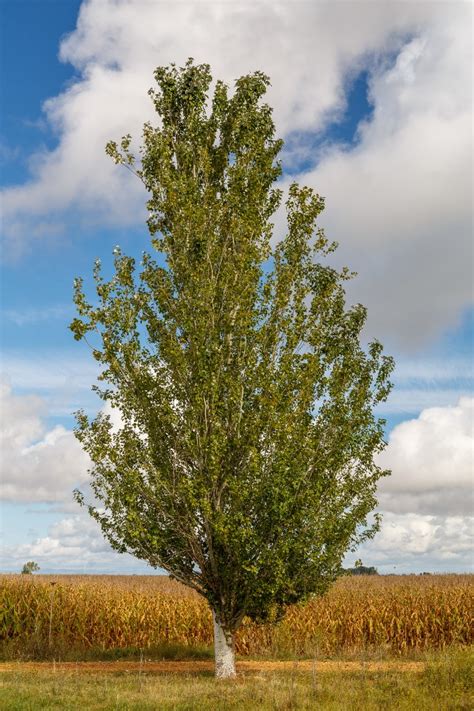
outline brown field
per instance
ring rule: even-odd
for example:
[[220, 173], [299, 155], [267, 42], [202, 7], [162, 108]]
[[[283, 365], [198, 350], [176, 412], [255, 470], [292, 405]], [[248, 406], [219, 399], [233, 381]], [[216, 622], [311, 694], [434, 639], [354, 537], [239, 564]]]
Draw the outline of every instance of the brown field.
[[[0, 652], [3, 659], [79, 659], [134, 650], [147, 658], [204, 659], [211, 655], [212, 637], [211, 615], [206, 602], [191, 591], [163, 576], [86, 576], [0, 575]], [[289, 608], [283, 621], [277, 625], [258, 626], [246, 620], [236, 636], [237, 653], [241, 656], [279, 658], [354, 656], [376, 654], [378, 658], [401, 657], [416, 653], [472, 644], [473, 638], [474, 575], [432, 575], [428, 576], [358, 576], [341, 578], [326, 596]]]

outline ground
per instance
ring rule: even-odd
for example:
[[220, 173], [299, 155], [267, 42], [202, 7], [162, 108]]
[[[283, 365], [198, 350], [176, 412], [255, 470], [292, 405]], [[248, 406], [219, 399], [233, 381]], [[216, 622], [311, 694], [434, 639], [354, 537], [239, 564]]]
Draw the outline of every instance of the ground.
[[377, 662], [320, 661], [279, 662], [243, 661], [238, 662], [239, 677], [235, 680], [215, 681], [212, 675], [212, 663], [207, 661], [173, 662], [169, 661], [73, 662], [0, 663], [2, 682], [0, 693], [0, 708], [8, 710], [60, 709], [90, 711], [114, 709], [180, 711], [268, 710], [303, 711], [317, 708], [332, 711], [399, 709], [403, 711], [442, 711], [450, 709], [472, 709], [474, 705], [471, 682], [472, 654], [466, 651], [438, 654], [424, 662], [390, 660]]

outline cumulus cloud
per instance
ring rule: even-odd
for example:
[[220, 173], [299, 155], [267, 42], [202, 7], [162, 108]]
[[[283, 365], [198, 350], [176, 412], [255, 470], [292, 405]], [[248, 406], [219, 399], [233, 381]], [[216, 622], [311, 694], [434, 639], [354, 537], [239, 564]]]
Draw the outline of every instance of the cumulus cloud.
[[474, 430], [474, 398], [462, 397], [456, 406], [430, 408], [422, 411], [418, 418], [401, 423], [391, 433], [387, 447], [380, 457], [380, 465], [392, 470], [392, 475], [382, 480], [378, 489], [381, 509], [397, 513], [420, 513], [426, 515], [466, 515], [473, 512]]
[[436, 16], [401, 50], [393, 67], [373, 71], [369, 86], [375, 111], [372, 119], [360, 128], [360, 142], [352, 152], [338, 146], [331, 148], [314, 170], [301, 178], [328, 196], [325, 223], [329, 233], [339, 239], [349, 262], [360, 274], [351, 295], [370, 305], [370, 331], [393, 341], [393, 334], [403, 344], [418, 344], [437, 333], [440, 327], [455, 324], [462, 307], [472, 302], [472, 278], [470, 266], [472, 258], [472, 98], [468, 74], [472, 61], [471, 37], [468, 18], [463, 18], [464, 8], [457, 5], [449, 7], [442, 19]]
[[130, 131], [138, 138], [143, 121], [153, 118], [147, 92], [156, 64], [183, 63], [189, 55], [212, 64], [214, 74], [230, 82], [246, 72], [261, 68], [271, 76], [273, 84], [269, 95], [280, 135], [300, 135], [297, 144], [304, 147], [305, 136], [316, 137], [345, 111], [347, 81], [364, 68], [370, 75], [370, 98], [374, 108], [373, 120], [359, 127], [360, 142], [353, 151], [344, 146], [329, 146], [314, 169], [299, 177], [327, 196], [326, 224], [332, 237], [344, 244], [344, 258], [362, 274], [353, 296], [372, 306], [371, 329], [380, 336], [412, 344], [429, 337], [453, 321], [471, 296], [471, 281], [467, 268], [470, 246], [470, 7], [463, 3], [284, 2], [151, 3], [140, 0], [90, 0], [82, 5], [76, 30], [60, 44], [61, 60], [72, 63], [81, 78], [59, 95], [48, 100], [43, 107], [46, 118], [58, 135], [58, 147], [35, 156], [30, 182], [3, 191], [5, 229], [11, 251], [22, 251], [28, 238], [38, 239], [59, 226], [67, 213], [87, 224], [131, 224], [144, 218], [144, 196], [140, 184], [125, 171], [118, 170], [104, 154], [105, 141]]
[[48, 430], [44, 424], [45, 404], [40, 397], [29, 395], [16, 395], [12, 393], [10, 386], [2, 381], [0, 389], [0, 408], [2, 424], [0, 439], [2, 452], [1, 463], [0, 496], [5, 501], [43, 502], [67, 502], [72, 500], [72, 491], [75, 486], [87, 479], [87, 471], [89, 460], [71, 431], [59, 425]]
[[387, 448], [380, 457], [379, 464], [392, 470], [392, 475], [381, 480], [379, 487], [379, 502], [383, 517], [381, 529], [374, 539], [361, 546], [357, 553], [368, 564], [377, 566], [380, 572], [418, 572], [422, 570], [462, 572], [473, 568], [472, 552], [474, 544], [474, 507], [473, 488], [474, 456], [474, 398], [461, 397], [456, 405], [444, 407], [434, 407], [423, 410], [417, 418], [402, 423], [392, 430]]
[[[381, 532], [358, 550], [357, 557], [362, 557], [367, 564], [376, 565], [381, 572], [407, 572], [457, 570], [469, 569], [473, 541], [472, 496], [474, 398], [461, 397], [455, 406], [427, 408], [419, 416], [394, 428], [387, 448], [380, 458], [380, 465], [392, 469], [392, 476], [382, 480], [379, 490], [380, 508], [384, 514]], [[2, 435], [2, 484], [0, 490], [4, 499], [19, 502], [48, 502], [62, 512], [71, 514], [52, 525], [46, 535], [24, 544], [5, 549], [3, 569], [15, 569], [26, 559], [38, 560], [43, 570], [110, 571], [145, 571], [145, 563], [115, 554], [104, 539], [96, 523], [72, 502], [71, 491], [77, 485], [90, 496], [86, 474], [89, 462], [71, 432], [60, 426], [47, 430], [44, 423], [45, 403], [41, 398], [31, 395], [16, 395], [4, 384], [1, 391], [4, 428]], [[119, 413], [107, 407], [115, 429], [121, 425]]]
[[37, 539], [32, 543], [27, 545], [27, 549], [21, 551], [22, 555], [26, 553], [37, 558], [47, 559], [51, 557], [62, 558], [72, 557], [76, 559], [84, 556], [91, 557], [111, 550], [101, 534], [98, 526], [94, 520], [85, 516], [77, 515], [62, 519], [50, 526], [47, 536]]
[[[86, 495], [86, 499], [92, 503], [93, 499], [88, 482], [88, 470], [92, 463], [71, 430], [61, 425], [48, 429], [45, 423], [46, 416], [51, 414], [50, 401], [36, 395], [14, 394], [7, 378], [0, 379], [0, 442], [2, 454], [0, 462], [0, 500], [16, 502], [41, 502], [55, 504], [55, 510], [76, 512], [78, 507], [72, 496], [73, 489], [79, 487]], [[114, 431], [119, 431], [123, 424], [121, 412], [107, 403], [101, 407], [101, 411], [109, 416]], [[90, 414], [95, 417], [98, 410], [97, 405]]]
[[449, 516], [443, 517], [410, 513], [398, 513], [388, 512], [384, 514], [381, 530], [374, 539], [362, 545], [354, 556], [350, 556], [347, 565], [353, 564], [352, 557], [362, 558], [367, 565], [373, 565], [382, 573], [406, 573], [426, 571], [433, 572], [468, 572], [472, 570], [473, 528], [474, 518], [465, 516]]
[[20, 570], [23, 563], [27, 560], [33, 560], [40, 564], [41, 572], [99, 573], [149, 573], [153, 571], [143, 562], [137, 560], [128, 555], [120, 555], [114, 551], [103, 537], [98, 524], [85, 513], [81, 513], [60, 520], [50, 526], [47, 535], [36, 539], [29, 543], [5, 547], [2, 552], [2, 559], [0, 563], [2, 570]]

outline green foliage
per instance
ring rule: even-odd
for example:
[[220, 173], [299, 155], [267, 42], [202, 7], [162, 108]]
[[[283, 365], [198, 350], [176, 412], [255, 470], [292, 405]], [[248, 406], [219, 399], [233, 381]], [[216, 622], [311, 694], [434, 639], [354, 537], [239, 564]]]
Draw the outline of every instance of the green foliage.
[[148, 191], [148, 224], [154, 253], [144, 253], [140, 266], [115, 248], [115, 276], [106, 282], [97, 261], [94, 271], [98, 303], [88, 303], [79, 278], [74, 285], [78, 316], [70, 326], [77, 340], [96, 338], [92, 353], [102, 367], [100, 397], [120, 411], [124, 423], [117, 432], [105, 412], [92, 421], [79, 412], [76, 434], [93, 461], [90, 485], [99, 504], [88, 508], [115, 550], [132, 553], [204, 594], [223, 626], [233, 632], [246, 614], [256, 620], [277, 619], [286, 605], [324, 591], [340, 572], [344, 553], [375, 533], [379, 520], [368, 526], [366, 517], [376, 504], [376, 483], [384, 473], [374, 462], [374, 455], [383, 448], [383, 421], [375, 419], [372, 408], [388, 396], [393, 359], [382, 355], [382, 346], [375, 340], [364, 353], [359, 340], [367, 311], [359, 304], [346, 309], [343, 284], [352, 274], [329, 267], [323, 260], [335, 247], [316, 224], [325, 200], [309, 188], [291, 184], [286, 202], [287, 234], [272, 247], [273, 217], [283, 196], [275, 183], [282, 171], [277, 158], [283, 142], [275, 139], [271, 108], [260, 101], [270, 81], [260, 71], [237, 80], [233, 95], [219, 80], [209, 101], [210, 69], [189, 60], [183, 69], [159, 67], [154, 73], [159, 89], [149, 91], [161, 123], [158, 128], [145, 123], [140, 161], [130, 152], [131, 136], [107, 146], [107, 154], [136, 173]]
[[345, 569], [345, 574], [352, 575], [377, 575], [378, 573], [377, 569], [373, 566], [365, 566], [363, 565], [357, 566], [357, 563], [356, 566], [352, 568]]
[[32, 561], [27, 561], [23, 566], [21, 573], [24, 574], [31, 574], [40, 570], [40, 567], [36, 562]]

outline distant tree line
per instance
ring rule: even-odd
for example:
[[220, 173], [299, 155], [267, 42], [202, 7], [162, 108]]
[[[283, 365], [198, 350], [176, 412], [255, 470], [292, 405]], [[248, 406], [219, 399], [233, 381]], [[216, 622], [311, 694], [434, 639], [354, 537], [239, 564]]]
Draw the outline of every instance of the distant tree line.
[[365, 566], [360, 566], [344, 569], [345, 575], [378, 575], [377, 569], [373, 566]]
[[364, 566], [361, 559], [355, 561], [354, 567], [350, 568], [344, 569], [344, 574], [349, 575], [378, 575], [378, 572], [376, 568], [372, 566]]

